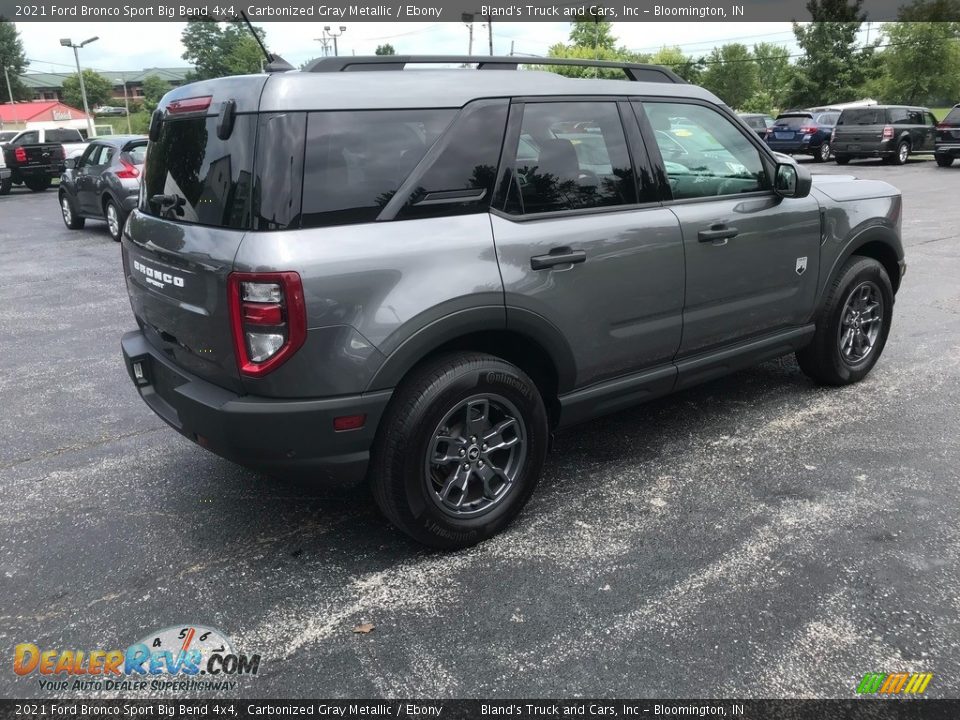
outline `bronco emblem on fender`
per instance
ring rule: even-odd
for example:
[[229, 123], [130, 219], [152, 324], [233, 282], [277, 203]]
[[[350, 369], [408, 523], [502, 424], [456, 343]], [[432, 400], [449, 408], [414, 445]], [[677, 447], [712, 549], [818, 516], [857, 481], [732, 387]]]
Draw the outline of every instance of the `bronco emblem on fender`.
[[805, 271], [807, 267], [807, 257], [803, 256], [798, 258], [797, 259], [795, 268], [797, 275], [802, 275]]

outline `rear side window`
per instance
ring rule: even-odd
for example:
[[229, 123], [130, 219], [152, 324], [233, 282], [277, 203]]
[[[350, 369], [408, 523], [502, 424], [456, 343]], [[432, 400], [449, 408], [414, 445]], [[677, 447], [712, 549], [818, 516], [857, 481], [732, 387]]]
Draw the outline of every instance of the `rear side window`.
[[910, 113], [906, 108], [891, 108], [887, 110], [888, 122], [895, 124], [908, 124], [911, 122]]
[[529, 103], [524, 106], [519, 140], [514, 157], [514, 181], [504, 210], [512, 214], [526, 214], [636, 204], [637, 200], [636, 184], [622, 124], [616, 102], [584, 102]]
[[838, 121], [838, 125], [878, 125], [884, 122], [882, 110], [875, 108], [857, 108], [855, 109], [849, 109], [842, 112]]
[[227, 140], [220, 140], [216, 133], [217, 118], [213, 116], [167, 119], [162, 124], [159, 139], [150, 146], [144, 177], [143, 211], [151, 215], [184, 222], [228, 228], [247, 228], [249, 223], [256, 116], [240, 114], [236, 118], [232, 134]]
[[488, 209], [496, 178], [496, 174], [507, 116], [508, 104], [506, 100], [482, 101], [473, 107], [469, 106], [441, 142], [439, 153], [416, 183], [416, 187], [397, 217], [403, 219], [483, 212]]
[[313, 227], [374, 221], [410, 173], [448, 126], [456, 113], [453, 109], [418, 109], [410, 110], [310, 112], [307, 122], [302, 211], [302, 227]]
[[837, 113], [824, 113], [816, 116], [816, 122], [821, 125], [829, 126], [833, 126], [836, 124], [839, 114]]
[[943, 121], [946, 124], [960, 126], [960, 105], [952, 109], [946, 116]]

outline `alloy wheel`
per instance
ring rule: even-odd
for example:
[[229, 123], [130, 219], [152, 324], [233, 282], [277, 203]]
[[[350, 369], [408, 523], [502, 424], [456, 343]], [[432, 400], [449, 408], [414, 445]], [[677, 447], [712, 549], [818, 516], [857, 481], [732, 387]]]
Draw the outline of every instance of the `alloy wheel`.
[[829, 142], [824, 141], [820, 148], [820, 157], [821, 161], [825, 162], [829, 160], [830, 156], [831, 150]]
[[517, 481], [527, 453], [527, 430], [521, 414], [510, 401], [499, 395], [486, 394], [473, 396], [459, 403], [445, 415], [431, 436], [427, 450], [424, 467], [429, 496], [444, 512], [459, 518], [475, 516], [488, 512], [504, 500]]
[[72, 212], [69, 201], [66, 195], [62, 195], [60, 200], [62, 214], [65, 224], [69, 227], [72, 222]]
[[909, 146], [905, 143], [901, 143], [898, 150], [899, 154], [899, 160], [901, 164], [905, 163], [909, 157]]
[[111, 236], [115, 238], [119, 236], [120, 232], [120, 222], [116, 207], [112, 202], [108, 202], [106, 208], [106, 219]]
[[873, 281], [864, 281], [855, 287], [849, 295], [841, 313], [841, 321], [838, 333], [838, 341], [841, 354], [847, 364], [854, 365], [863, 361], [872, 351], [879, 336], [883, 321], [883, 298], [879, 287]]

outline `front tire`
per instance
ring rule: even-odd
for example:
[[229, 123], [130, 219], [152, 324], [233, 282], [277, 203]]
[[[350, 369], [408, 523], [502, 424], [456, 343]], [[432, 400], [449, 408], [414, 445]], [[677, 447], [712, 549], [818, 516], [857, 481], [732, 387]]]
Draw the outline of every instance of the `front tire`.
[[823, 384], [839, 386], [858, 382], [870, 372], [882, 353], [890, 329], [894, 299], [892, 285], [884, 267], [872, 257], [852, 256], [841, 269], [829, 288], [827, 297], [816, 319], [816, 330], [812, 343], [796, 353], [799, 365], [805, 374]]
[[73, 230], [82, 229], [85, 224], [85, 218], [78, 215], [75, 205], [66, 192], [61, 190], [59, 194], [59, 199], [61, 212], [64, 223], [67, 228]]
[[516, 517], [528, 500], [539, 480], [548, 443], [548, 422], [543, 400], [534, 382], [517, 367], [493, 356], [477, 353], [457, 353], [436, 358], [414, 371], [398, 388], [381, 423], [373, 451], [370, 476], [374, 497], [383, 514], [396, 526], [416, 540], [431, 547], [448, 550], [471, 546], [500, 532]]

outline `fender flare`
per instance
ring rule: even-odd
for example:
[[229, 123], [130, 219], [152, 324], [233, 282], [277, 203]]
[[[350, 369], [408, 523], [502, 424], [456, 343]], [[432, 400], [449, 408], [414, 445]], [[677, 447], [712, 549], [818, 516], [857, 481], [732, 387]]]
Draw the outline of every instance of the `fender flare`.
[[552, 361], [557, 372], [559, 389], [561, 393], [572, 389], [576, 374], [576, 366], [572, 350], [559, 329], [539, 314], [522, 309], [498, 305], [471, 308], [451, 313], [424, 326], [408, 337], [389, 355], [368, 384], [366, 392], [394, 388], [418, 362], [441, 347], [453, 341], [476, 333], [489, 332], [504, 332], [519, 335], [541, 347]]
[[[848, 239], [842, 250], [838, 253], [835, 260], [820, 285], [815, 306], [819, 310], [826, 295], [828, 287], [844, 264], [861, 248], [869, 243], [878, 242], [888, 246], [898, 261], [902, 260], [902, 253], [898, 251], [899, 238], [895, 230], [885, 225], [873, 225], [864, 228], [855, 235]], [[900, 278], [899, 275], [889, 278], [896, 291], [899, 287]]]

